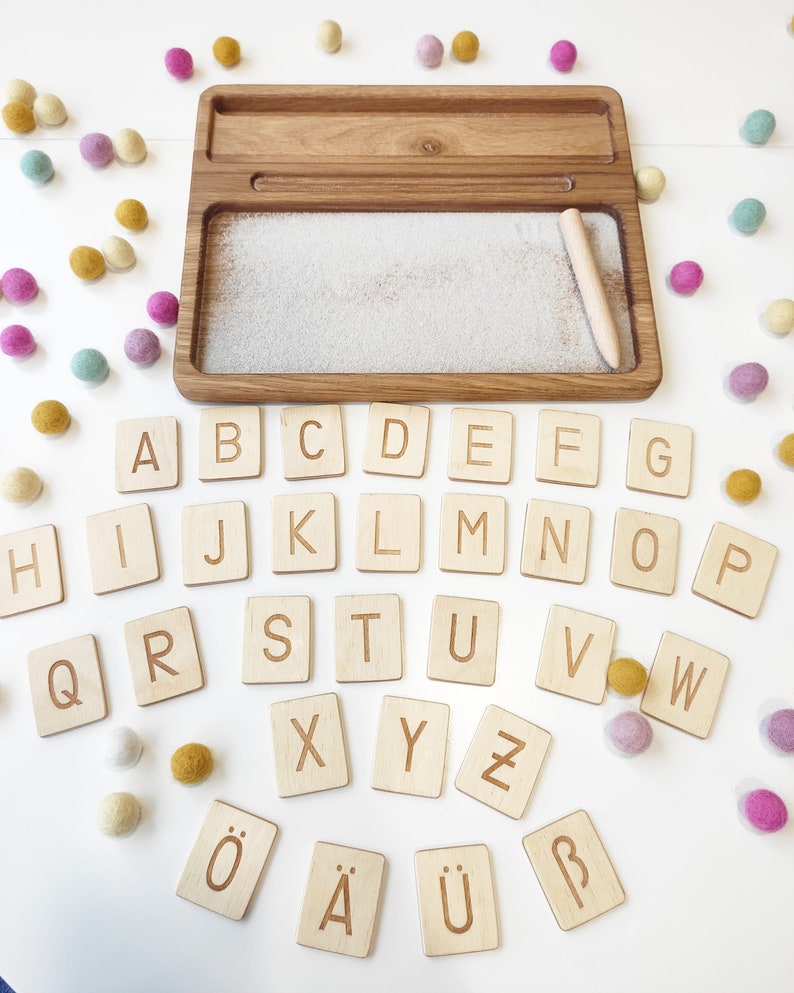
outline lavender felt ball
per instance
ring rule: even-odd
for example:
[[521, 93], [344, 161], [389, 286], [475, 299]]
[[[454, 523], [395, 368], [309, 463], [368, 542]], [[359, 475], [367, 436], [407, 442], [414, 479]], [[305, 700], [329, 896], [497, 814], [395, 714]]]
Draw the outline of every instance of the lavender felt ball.
[[0, 280], [0, 289], [8, 301], [12, 303], [25, 303], [33, 299], [38, 291], [38, 285], [34, 276], [27, 270], [20, 268], [11, 268], [5, 272]]
[[79, 144], [79, 150], [83, 159], [94, 168], [103, 168], [112, 162], [115, 155], [112, 140], [108, 135], [101, 133], [88, 133], [81, 138]]
[[147, 314], [156, 323], [162, 326], [171, 326], [176, 323], [179, 309], [179, 303], [177, 297], [169, 291], [157, 291], [148, 298], [146, 305]]
[[779, 749], [788, 754], [794, 754], [794, 709], [786, 708], [773, 712], [764, 723], [764, 730], [769, 741]]
[[175, 47], [167, 51], [164, 58], [165, 68], [172, 77], [179, 80], [185, 80], [191, 77], [193, 70], [193, 59], [189, 52], [182, 48]]
[[697, 262], [687, 260], [675, 264], [670, 271], [669, 280], [670, 287], [677, 293], [681, 295], [691, 295], [701, 286], [704, 276], [702, 268]]
[[417, 43], [416, 50], [417, 59], [422, 66], [426, 68], [437, 68], [442, 62], [444, 51], [444, 47], [439, 38], [431, 34], [426, 34], [421, 37]]
[[36, 342], [28, 327], [14, 324], [7, 327], [0, 333], [0, 350], [7, 356], [18, 358], [30, 355], [36, 349]]
[[570, 40], [559, 40], [552, 45], [549, 56], [549, 60], [554, 69], [560, 72], [570, 72], [574, 67], [577, 57], [577, 48]]
[[736, 366], [728, 376], [728, 387], [731, 393], [739, 399], [748, 400], [754, 400], [768, 385], [769, 377], [767, 369], [759, 363], [751, 362]]
[[616, 715], [608, 724], [606, 730], [607, 736], [614, 747], [625, 754], [633, 756], [642, 753], [650, 746], [653, 736], [652, 728], [649, 721], [641, 714], [630, 710]]
[[757, 829], [766, 833], [773, 833], [784, 827], [788, 820], [788, 812], [784, 801], [773, 791], [766, 789], [755, 789], [741, 798], [740, 809], [750, 824]]
[[131, 362], [137, 365], [148, 365], [156, 361], [160, 354], [160, 343], [156, 334], [147, 328], [137, 328], [130, 331], [125, 338], [124, 345], [124, 353]]

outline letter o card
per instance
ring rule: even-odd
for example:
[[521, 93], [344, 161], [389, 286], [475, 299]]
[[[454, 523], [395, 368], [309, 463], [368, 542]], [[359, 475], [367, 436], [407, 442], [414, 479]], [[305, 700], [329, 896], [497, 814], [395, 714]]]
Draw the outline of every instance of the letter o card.
[[557, 921], [562, 930], [568, 931], [622, 904], [625, 900], [625, 893], [599, 837], [587, 813], [581, 809], [526, 836], [523, 840], [525, 851]]

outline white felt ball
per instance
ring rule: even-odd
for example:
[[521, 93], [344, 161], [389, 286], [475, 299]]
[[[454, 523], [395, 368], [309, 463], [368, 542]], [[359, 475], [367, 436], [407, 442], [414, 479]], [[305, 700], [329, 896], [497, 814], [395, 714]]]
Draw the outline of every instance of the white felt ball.
[[111, 837], [120, 837], [131, 833], [138, 825], [141, 814], [141, 810], [139, 802], [133, 794], [126, 792], [115, 792], [105, 796], [100, 802], [97, 814], [97, 826], [102, 833]]
[[111, 732], [106, 742], [105, 755], [106, 764], [114, 768], [130, 768], [138, 762], [142, 753], [143, 745], [141, 740], [135, 731], [127, 727], [117, 727]]

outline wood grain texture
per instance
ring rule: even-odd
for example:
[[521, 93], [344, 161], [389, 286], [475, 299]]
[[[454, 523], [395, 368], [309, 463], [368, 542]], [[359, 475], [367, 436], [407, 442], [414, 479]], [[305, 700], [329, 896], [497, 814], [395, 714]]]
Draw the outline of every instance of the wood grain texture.
[[383, 696], [370, 781], [370, 785], [375, 789], [409, 795], [437, 798], [442, 793], [447, 750], [450, 707], [443, 703], [391, 696]]
[[[549, 86], [240, 86], [211, 87], [199, 100], [173, 376], [178, 389], [189, 399], [238, 402], [293, 401], [316, 403], [371, 400], [396, 401], [624, 400], [648, 396], [660, 382], [662, 369], [624, 112], [619, 94], [607, 87]], [[573, 205], [580, 210], [608, 210], [620, 227], [636, 365], [628, 372], [581, 373], [369, 374], [342, 373], [206, 374], [198, 366], [199, 333], [205, 270], [207, 226], [218, 212], [295, 211], [421, 211], [565, 210]]]
[[89, 634], [28, 652], [28, 673], [35, 720], [38, 734], [43, 737], [73, 729], [105, 718], [109, 712], [98, 648], [94, 636]]
[[0, 619], [62, 602], [64, 598], [64, 589], [57, 531], [53, 525], [45, 525], [0, 536]]

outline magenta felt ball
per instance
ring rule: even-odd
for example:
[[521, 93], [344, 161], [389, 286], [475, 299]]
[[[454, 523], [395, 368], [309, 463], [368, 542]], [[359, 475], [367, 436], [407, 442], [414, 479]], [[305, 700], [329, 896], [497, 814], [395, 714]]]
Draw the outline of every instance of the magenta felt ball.
[[136, 365], [148, 365], [154, 362], [160, 355], [160, 343], [156, 334], [147, 328], [138, 328], [130, 331], [125, 338], [124, 345], [124, 352], [127, 358]]
[[752, 826], [763, 832], [771, 833], [779, 830], [784, 827], [788, 820], [788, 812], [784, 801], [773, 791], [766, 789], [756, 789], [742, 797], [741, 808], [744, 815]]
[[30, 272], [21, 268], [11, 268], [5, 272], [0, 281], [0, 288], [8, 301], [12, 303], [25, 303], [33, 299], [38, 291], [38, 285], [36, 280]]
[[788, 754], [794, 754], [794, 709], [786, 708], [774, 712], [764, 723], [764, 730], [769, 741], [779, 749]]
[[31, 354], [36, 348], [35, 340], [29, 329], [21, 325], [10, 325], [0, 332], [0, 349], [6, 355], [13, 357], [24, 357]]
[[183, 80], [189, 79], [193, 72], [193, 58], [187, 50], [175, 47], [167, 51], [164, 58], [165, 66], [169, 74], [176, 79]]
[[704, 276], [701, 266], [696, 262], [689, 260], [676, 263], [670, 271], [669, 279], [670, 287], [677, 293], [683, 295], [689, 295], [693, 293], [701, 286]]
[[83, 159], [92, 166], [96, 168], [103, 168], [114, 160], [114, 151], [112, 141], [108, 135], [101, 133], [89, 133], [82, 137], [79, 144], [79, 150]]
[[559, 40], [552, 45], [549, 56], [549, 60], [554, 69], [560, 72], [569, 72], [573, 68], [577, 58], [577, 48], [570, 40]]
[[728, 387], [731, 393], [739, 399], [754, 400], [768, 385], [769, 377], [767, 369], [759, 363], [749, 362], [735, 367], [728, 376]]
[[648, 749], [654, 735], [649, 721], [641, 714], [630, 710], [616, 715], [607, 725], [606, 732], [611, 743], [620, 751], [628, 755], [637, 755]]
[[426, 34], [421, 37], [417, 43], [416, 50], [417, 59], [422, 66], [426, 68], [437, 68], [442, 62], [444, 51], [444, 47], [439, 38], [431, 34]]
[[176, 323], [179, 309], [179, 303], [177, 297], [169, 291], [157, 291], [148, 298], [146, 305], [147, 314], [156, 323], [163, 326], [170, 326]]

